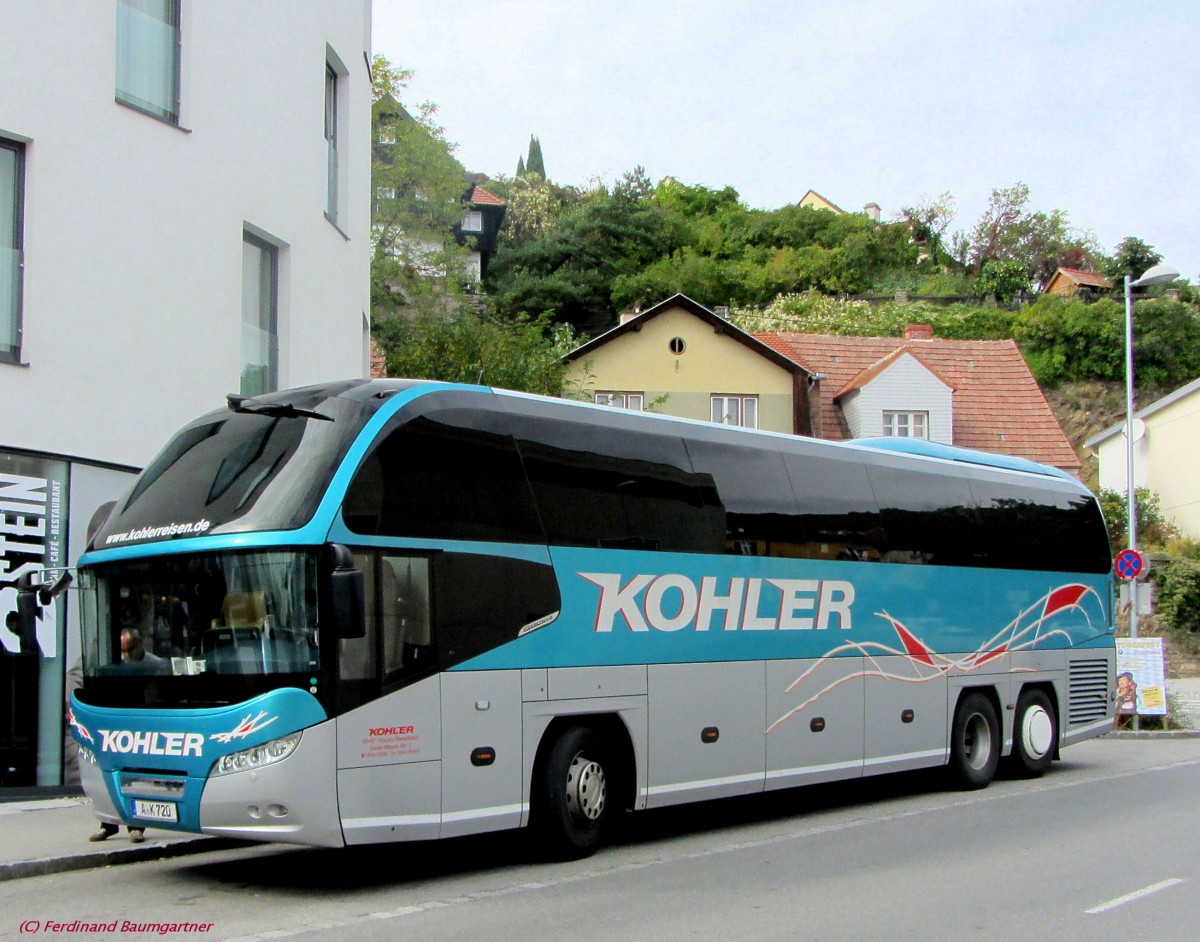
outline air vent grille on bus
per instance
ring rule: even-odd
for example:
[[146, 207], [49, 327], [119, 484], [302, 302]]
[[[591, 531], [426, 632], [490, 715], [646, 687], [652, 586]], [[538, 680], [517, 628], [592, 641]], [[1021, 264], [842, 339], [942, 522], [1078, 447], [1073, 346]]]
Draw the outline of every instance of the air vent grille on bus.
[[1107, 716], [1110, 692], [1109, 668], [1107, 659], [1089, 659], [1070, 662], [1069, 683], [1069, 725], [1074, 725], [1102, 720]]

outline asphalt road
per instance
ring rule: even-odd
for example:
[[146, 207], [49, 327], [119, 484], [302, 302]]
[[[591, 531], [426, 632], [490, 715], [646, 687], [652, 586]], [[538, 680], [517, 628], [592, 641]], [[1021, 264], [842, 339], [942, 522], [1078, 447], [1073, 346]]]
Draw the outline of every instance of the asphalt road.
[[[620, 942], [691, 940], [961, 939], [1092, 940], [1103, 938], [1196, 939], [1194, 898], [1200, 873], [1200, 739], [1106, 740], [1077, 745], [1042, 780], [996, 782], [984, 792], [941, 791], [940, 780], [927, 774], [898, 776], [631, 816], [617, 843], [584, 862], [543, 864], [518, 835], [507, 834], [437, 843], [336, 851], [259, 847], [0, 884], [0, 939], [50, 934], [49, 921], [117, 922], [116, 932], [70, 933], [70, 938], [148, 938], [122, 923], [211, 923], [209, 931], [165, 936], [212, 939], [541, 940]], [[19, 933], [28, 919], [39, 922], [37, 933]]]

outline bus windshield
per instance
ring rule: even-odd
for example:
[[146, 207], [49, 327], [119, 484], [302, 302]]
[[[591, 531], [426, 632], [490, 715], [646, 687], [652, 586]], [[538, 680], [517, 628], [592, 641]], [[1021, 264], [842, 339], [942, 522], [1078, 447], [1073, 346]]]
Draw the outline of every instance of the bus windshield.
[[299, 528], [310, 519], [339, 462], [378, 402], [363, 403], [350, 383], [230, 402], [230, 408], [214, 412], [186, 426], [148, 466], [97, 533], [92, 545], [95, 550], [114, 549], [145, 542], [225, 533]]
[[320, 669], [316, 607], [317, 566], [315, 552], [251, 551], [151, 558], [99, 565], [87, 571], [84, 580], [84, 675], [97, 678], [164, 677], [217, 679], [225, 675], [313, 674]]

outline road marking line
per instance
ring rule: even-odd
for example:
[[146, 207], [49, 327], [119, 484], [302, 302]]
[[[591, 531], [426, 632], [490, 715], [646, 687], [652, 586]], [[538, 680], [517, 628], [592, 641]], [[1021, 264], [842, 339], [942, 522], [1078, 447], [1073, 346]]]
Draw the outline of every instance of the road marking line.
[[1182, 878], [1170, 878], [1114, 899], [1110, 900], [1090, 909], [1086, 910], [1086, 914], [1100, 914], [1146, 897], [1185, 882]]

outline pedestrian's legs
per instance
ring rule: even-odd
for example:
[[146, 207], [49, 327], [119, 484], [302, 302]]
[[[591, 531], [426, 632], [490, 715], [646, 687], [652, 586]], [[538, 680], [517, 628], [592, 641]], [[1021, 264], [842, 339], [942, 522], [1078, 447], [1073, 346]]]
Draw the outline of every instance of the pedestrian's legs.
[[89, 836], [88, 840], [92, 842], [101, 842], [106, 840], [111, 836], [119, 831], [119, 826], [108, 822], [101, 822], [99, 830]]

